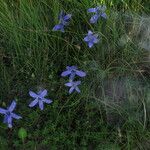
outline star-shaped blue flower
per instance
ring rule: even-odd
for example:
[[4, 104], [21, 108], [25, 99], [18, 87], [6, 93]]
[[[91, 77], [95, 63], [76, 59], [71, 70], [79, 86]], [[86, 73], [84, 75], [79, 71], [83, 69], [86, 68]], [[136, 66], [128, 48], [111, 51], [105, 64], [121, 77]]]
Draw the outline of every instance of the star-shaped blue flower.
[[4, 114], [4, 118], [3, 123], [6, 123], [10, 129], [11, 127], [12, 129], [12, 122], [13, 118], [16, 119], [21, 119], [22, 117], [14, 113], [13, 114], [13, 110], [14, 110], [16, 106], [16, 102], [14, 101], [12, 101], [11, 105], [6, 109], [0, 108], [0, 113], [3, 114]]
[[65, 71], [61, 73], [61, 75], [62, 77], [69, 76], [69, 80], [71, 81], [74, 80], [75, 75], [82, 77], [85, 77], [86, 75], [86, 73], [80, 70], [77, 70], [79, 69], [75, 66], [67, 66]]
[[38, 104], [39, 104], [39, 107], [42, 111], [44, 108], [44, 103], [50, 104], [51, 102], [52, 104], [52, 100], [50, 99], [46, 99], [45, 96], [47, 96], [47, 90], [46, 89], [44, 90], [40, 90], [37, 94], [31, 91], [29, 93], [30, 96], [34, 98], [34, 102], [33, 100], [29, 105], [29, 107], [33, 107]]
[[96, 23], [100, 17], [105, 18], [106, 20], [107, 16], [105, 12], [106, 8], [106, 6], [104, 5], [102, 6], [96, 6], [98, 7], [88, 9], [88, 12], [93, 13], [94, 13], [96, 14], [92, 16], [90, 20], [90, 23]]
[[79, 94], [80, 92], [80, 88], [79, 90], [78, 85], [82, 84], [81, 83], [81, 81], [74, 81], [76, 82], [71, 81], [65, 84], [65, 85], [69, 87], [70, 87], [69, 94], [71, 94], [74, 90], [78, 92]]
[[85, 43], [86, 41], [90, 49], [94, 44], [99, 42], [98, 35], [99, 34], [94, 34], [93, 32], [89, 30], [87, 35], [84, 39]]
[[56, 31], [61, 30], [59, 31], [64, 32], [64, 27], [68, 25], [72, 15], [70, 14], [65, 14], [62, 10], [58, 18], [59, 20], [59, 24], [55, 25], [53, 29], [53, 31]]

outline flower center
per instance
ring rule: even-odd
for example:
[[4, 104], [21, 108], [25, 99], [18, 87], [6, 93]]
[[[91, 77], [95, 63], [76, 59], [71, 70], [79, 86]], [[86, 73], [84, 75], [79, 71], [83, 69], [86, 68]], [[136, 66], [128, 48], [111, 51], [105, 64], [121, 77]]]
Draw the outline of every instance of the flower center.
[[42, 100], [43, 98], [44, 97], [38, 96], [38, 100]]
[[70, 71], [72, 72], [70, 73], [75, 74], [76, 70], [74, 69]]
[[9, 112], [8, 110], [6, 113], [7, 116], [10, 116], [11, 114], [10, 110]]
[[93, 41], [93, 37], [94, 39], [93, 35], [90, 35], [89, 37], [89, 41]]

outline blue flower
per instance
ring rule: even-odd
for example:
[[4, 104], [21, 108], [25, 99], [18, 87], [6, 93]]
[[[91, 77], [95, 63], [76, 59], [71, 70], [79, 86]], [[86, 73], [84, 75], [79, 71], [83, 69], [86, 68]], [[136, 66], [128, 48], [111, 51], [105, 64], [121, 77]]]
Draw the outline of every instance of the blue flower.
[[74, 81], [76, 82], [71, 81], [65, 84], [65, 85], [69, 87], [70, 87], [69, 94], [71, 94], [75, 89], [79, 94], [80, 92], [80, 88], [79, 90], [78, 85], [82, 84], [81, 83], [81, 81]]
[[64, 76], [62, 77], [70, 75], [69, 76], [69, 80], [72, 80], [70, 81], [74, 80], [75, 75], [82, 77], [85, 77], [86, 75], [86, 73], [82, 71], [78, 70], [79, 69], [75, 66], [67, 66], [65, 71], [61, 73], [61, 76]]
[[62, 10], [58, 18], [59, 20], [59, 24], [55, 25], [53, 29], [53, 31], [56, 31], [61, 30], [59, 31], [64, 32], [64, 27], [68, 25], [72, 15], [71, 14], [67, 14], [67, 16]]
[[21, 119], [22, 117], [14, 113], [13, 114], [13, 110], [14, 110], [16, 106], [16, 102], [14, 101], [12, 101], [11, 105], [6, 109], [0, 108], [0, 113], [3, 114], [4, 114], [4, 118], [3, 123], [6, 123], [10, 129], [11, 127], [12, 129], [12, 121], [13, 117], [15, 119]]
[[105, 14], [106, 6], [104, 5], [102, 6], [96, 6], [98, 7], [88, 9], [88, 12], [93, 13], [94, 13], [96, 14], [92, 16], [90, 20], [90, 23], [96, 23], [100, 17], [102, 17], [106, 19], [107, 17], [106, 12]]
[[46, 89], [44, 90], [40, 90], [37, 94], [31, 91], [29, 93], [30, 96], [34, 98], [34, 99], [29, 105], [29, 107], [33, 107], [38, 104], [39, 104], [39, 107], [42, 111], [44, 108], [44, 104], [42, 103], [47, 103], [48, 104], [52, 103], [52, 100], [48, 99], [45, 98], [46, 95], [47, 97], [47, 90]]
[[84, 39], [84, 41], [88, 43], [89, 48], [91, 48], [94, 44], [99, 42], [98, 35], [99, 34], [94, 34], [93, 32], [89, 30], [87, 35]]

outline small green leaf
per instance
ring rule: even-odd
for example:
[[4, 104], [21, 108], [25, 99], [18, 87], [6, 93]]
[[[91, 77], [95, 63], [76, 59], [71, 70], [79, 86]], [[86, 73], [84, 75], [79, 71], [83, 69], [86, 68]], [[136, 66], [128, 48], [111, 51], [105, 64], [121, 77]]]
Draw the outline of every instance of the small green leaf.
[[18, 132], [18, 137], [23, 140], [24, 139], [27, 137], [27, 133], [26, 129], [22, 128], [20, 128]]

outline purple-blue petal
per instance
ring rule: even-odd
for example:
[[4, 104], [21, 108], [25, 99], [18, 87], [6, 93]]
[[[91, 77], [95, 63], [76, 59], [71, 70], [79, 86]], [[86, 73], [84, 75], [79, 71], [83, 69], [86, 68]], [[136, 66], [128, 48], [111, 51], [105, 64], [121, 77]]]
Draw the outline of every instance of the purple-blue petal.
[[63, 19], [66, 21], [70, 19], [72, 16], [71, 14], [66, 14], [68, 15], [65, 15]]
[[70, 70], [76, 70], [77, 68], [77, 66], [70, 66]]
[[81, 84], [81, 81], [76, 81], [75, 84], [77, 86]]
[[89, 36], [86, 36], [84, 39], [85, 42], [88, 42], [90, 40]]
[[88, 12], [96, 12], [98, 10], [95, 8], [90, 8], [89, 7]]
[[66, 69], [69, 70], [70, 70], [70, 66], [67, 66]]
[[82, 71], [76, 70], [76, 75], [80, 76], [81, 77], [85, 77], [86, 75], [86, 73]]
[[48, 104], [52, 103], [52, 100], [51, 99], [47, 99], [43, 98], [42, 101]]
[[93, 39], [93, 43], [98, 43], [99, 41], [99, 39], [95, 38]]
[[1, 114], [5, 114], [7, 110], [6, 110], [2, 108], [0, 108], [0, 112]]
[[38, 98], [36, 99], [29, 104], [29, 107], [34, 107], [38, 102]]
[[60, 29], [61, 32], [65, 32], [64, 27], [63, 25], [63, 28]]
[[11, 113], [11, 116], [16, 119], [21, 119], [22, 117], [14, 113]]
[[8, 107], [8, 110], [11, 112], [15, 109], [16, 105], [16, 101], [12, 101], [11, 105]]
[[60, 24], [58, 24], [54, 26], [53, 31], [56, 31], [61, 30], [63, 33], [64, 29], [64, 25]]
[[61, 20], [65, 14], [64, 13], [61, 9], [60, 15], [59, 13], [58, 18], [60, 20]]
[[40, 100], [39, 103], [39, 107], [42, 111], [44, 108], [44, 106], [43, 101]]
[[69, 82], [64, 85], [70, 87], [74, 84], [72, 82]]
[[102, 17], [105, 19], [107, 19], [107, 17], [106, 13], [102, 13], [101, 16]]
[[99, 17], [99, 15], [95, 14], [97, 15], [93, 15], [90, 20], [90, 23], [96, 23]]
[[29, 95], [34, 98], [37, 98], [39, 96], [37, 94], [31, 91], [29, 91]]
[[10, 116], [7, 117], [7, 122], [5, 123], [7, 123], [9, 128], [12, 128], [12, 117]]
[[88, 37], [92, 35], [94, 33], [90, 30], [88, 30]]
[[67, 76], [72, 73], [70, 72], [72, 71], [67, 71], [69, 70], [62, 72], [61, 75], [63, 77]]
[[75, 90], [79, 93], [81, 92], [79, 88], [76, 86]]
[[41, 90], [40, 97], [43, 97], [47, 96], [47, 92], [48, 93], [46, 89], [42, 91]]
[[70, 71], [78, 69], [77, 68], [77, 66], [67, 66], [66, 69]]
[[88, 45], [90, 49], [93, 45], [93, 42], [89, 42]]
[[71, 87], [69, 90], [69, 94], [70, 94], [74, 91], [74, 87]]

